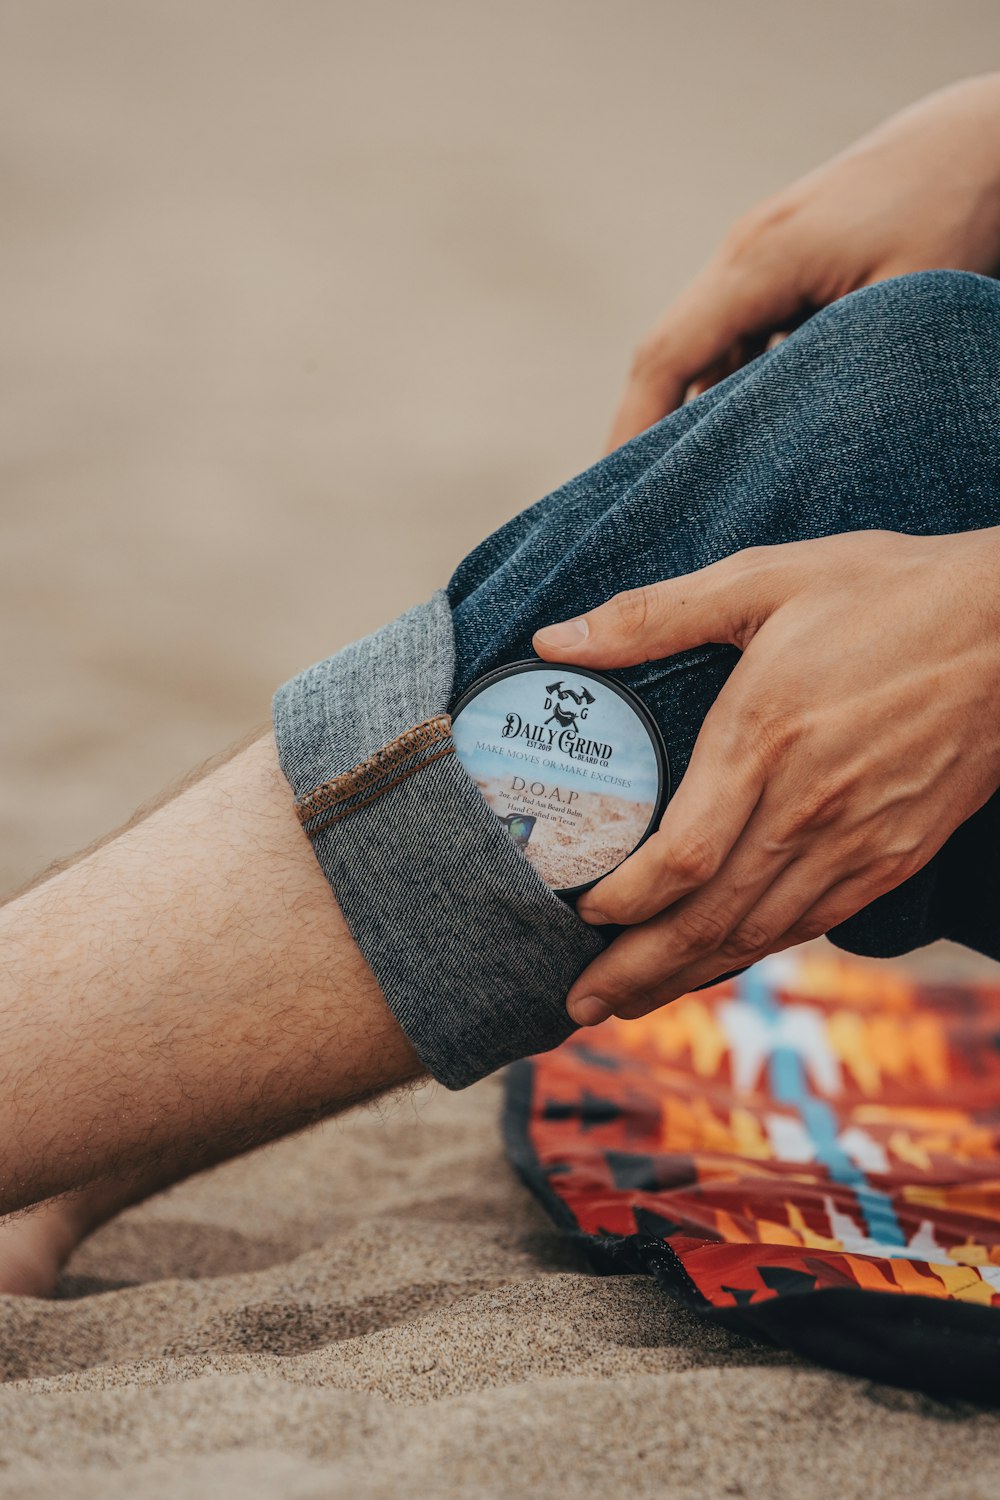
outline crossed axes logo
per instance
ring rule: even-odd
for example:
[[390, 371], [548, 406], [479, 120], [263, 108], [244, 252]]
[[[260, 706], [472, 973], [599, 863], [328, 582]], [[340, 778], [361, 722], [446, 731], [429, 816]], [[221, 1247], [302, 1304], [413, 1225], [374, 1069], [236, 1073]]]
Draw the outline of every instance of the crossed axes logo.
[[[577, 730], [579, 720], [586, 719], [590, 707], [597, 700], [586, 688], [582, 688], [579, 692], [567, 687], [560, 680], [546, 687], [545, 710], [552, 710], [549, 717], [545, 722], [546, 725], [555, 720], [561, 728]], [[578, 707], [574, 710], [567, 709], [562, 706], [567, 700], [572, 700]]]

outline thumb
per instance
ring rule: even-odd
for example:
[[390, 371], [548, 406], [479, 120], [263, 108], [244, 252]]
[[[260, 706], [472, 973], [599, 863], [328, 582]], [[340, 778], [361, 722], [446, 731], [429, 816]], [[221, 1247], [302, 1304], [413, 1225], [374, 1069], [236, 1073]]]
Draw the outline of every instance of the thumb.
[[763, 546], [735, 554], [698, 571], [617, 594], [601, 606], [575, 618], [540, 629], [533, 637], [534, 650], [545, 660], [608, 667], [622, 667], [658, 659], [707, 643], [727, 643], [743, 648], [787, 594], [783, 581], [785, 571], [773, 556], [775, 549]]

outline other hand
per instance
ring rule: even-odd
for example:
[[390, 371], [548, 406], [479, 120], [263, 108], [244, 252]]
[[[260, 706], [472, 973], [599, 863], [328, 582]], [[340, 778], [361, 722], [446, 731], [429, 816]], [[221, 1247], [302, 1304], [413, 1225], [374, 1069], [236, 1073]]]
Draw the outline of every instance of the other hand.
[[827, 164], [755, 207], [734, 225], [717, 254], [680, 296], [640, 346], [612, 428], [609, 448], [619, 446], [681, 404], [687, 393], [697, 394], [763, 351], [773, 336], [791, 330], [813, 311], [856, 289], [894, 276], [929, 269], [948, 268], [994, 274], [1000, 267], [1000, 73], [966, 81], [939, 92], [897, 115]]

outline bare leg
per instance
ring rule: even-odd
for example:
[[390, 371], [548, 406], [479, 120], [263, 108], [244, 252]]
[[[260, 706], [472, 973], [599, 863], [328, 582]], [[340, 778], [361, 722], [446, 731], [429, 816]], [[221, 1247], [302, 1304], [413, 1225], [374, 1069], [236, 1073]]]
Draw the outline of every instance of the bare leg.
[[65, 1234], [72, 1223], [87, 1226], [117, 1191], [141, 1196], [143, 1181], [160, 1184], [421, 1075], [421, 1068], [352, 939], [297, 821], [269, 734], [118, 838], [0, 909], [0, 1137], [5, 1143], [0, 1174], [0, 1214], [105, 1179], [105, 1187], [41, 1210]]
[[[53, 1294], [61, 1271], [80, 1242], [120, 1211], [167, 1187], [186, 1175], [184, 1166], [167, 1153], [163, 1160], [141, 1172], [99, 1179], [74, 1192], [63, 1193], [0, 1218], [0, 1293], [46, 1297]], [[247, 749], [261, 733], [215, 758], [139, 809], [124, 827], [99, 840], [92, 847], [58, 863], [33, 880], [17, 896], [46, 882], [128, 832], [190, 787]]]
[[[84, 1238], [127, 1206], [134, 1204], [178, 1180], [178, 1174], [169, 1159], [145, 1173], [100, 1179], [79, 1190], [48, 1199], [0, 1218], [0, 1294], [49, 1296], [54, 1292], [60, 1273], [77, 1246]], [[254, 740], [262, 737], [262, 731], [214, 758], [138, 809], [125, 826], [99, 839], [89, 848], [58, 861], [7, 899], [13, 900], [84, 859], [121, 835], [249, 747]]]
[[[143, 1172], [97, 1180], [82, 1189], [39, 1202], [0, 1218], [0, 1293], [48, 1297], [54, 1292], [60, 1273], [80, 1242], [121, 1210], [169, 1186], [186, 1174], [168, 1156], [163, 1162]], [[11, 900], [48, 881], [122, 835], [246, 749], [264, 734], [260, 731], [228, 751], [217, 755], [139, 808], [124, 826], [97, 840], [91, 847], [56, 862], [7, 900]]]

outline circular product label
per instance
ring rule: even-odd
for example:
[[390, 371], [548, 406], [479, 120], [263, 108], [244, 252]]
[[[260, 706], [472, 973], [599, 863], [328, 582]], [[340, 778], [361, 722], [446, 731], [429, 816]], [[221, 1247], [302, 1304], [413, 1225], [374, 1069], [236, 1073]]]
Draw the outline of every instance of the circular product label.
[[669, 791], [667, 758], [657, 726], [637, 696], [609, 678], [588, 670], [530, 660], [512, 664], [476, 681], [460, 699], [452, 713], [452, 733], [459, 759], [542, 879], [560, 895], [578, 894], [617, 866], [653, 831]]

